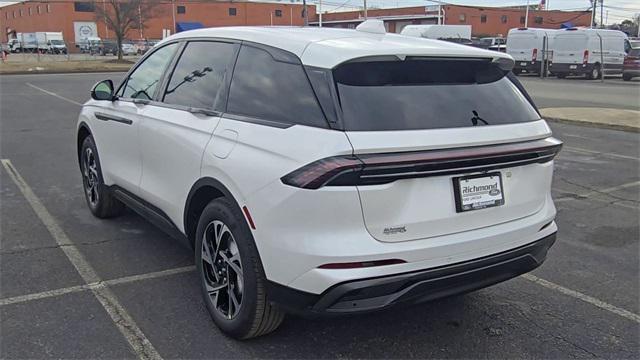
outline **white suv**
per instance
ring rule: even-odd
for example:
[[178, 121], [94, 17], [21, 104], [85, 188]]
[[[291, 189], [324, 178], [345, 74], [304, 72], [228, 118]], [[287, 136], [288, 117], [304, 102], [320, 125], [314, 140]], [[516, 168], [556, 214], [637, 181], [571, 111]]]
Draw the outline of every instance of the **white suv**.
[[381, 33], [367, 26], [358, 30], [251, 27], [203, 29], [176, 34], [155, 46], [128, 74], [117, 90], [109, 80], [96, 84], [78, 119], [77, 148], [87, 202], [95, 217], [116, 217], [126, 205], [193, 248], [205, 302], [215, 323], [228, 335], [244, 339], [276, 330], [286, 312], [313, 314], [348, 314], [382, 309], [401, 303], [414, 303], [474, 290], [517, 276], [540, 266], [556, 237], [555, 208], [550, 195], [554, 158], [561, 147], [512, 73], [513, 59], [505, 54], [439, 41]]

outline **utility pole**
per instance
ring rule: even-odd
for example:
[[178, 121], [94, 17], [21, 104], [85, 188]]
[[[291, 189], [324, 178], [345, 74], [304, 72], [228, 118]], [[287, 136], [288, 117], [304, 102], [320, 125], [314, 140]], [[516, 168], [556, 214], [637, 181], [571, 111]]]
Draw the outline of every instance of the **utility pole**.
[[600, 0], [601, 19], [600, 23], [600, 27], [603, 28], [604, 28], [604, 15], [603, 4], [604, 0]]
[[304, 25], [306, 28], [309, 24], [308, 23], [308, 18], [307, 5], [306, 0], [303, 0], [303, 13]]
[[529, 10], [529, 0], [527, 0], [525, 15], [525, 23], [524, 25], [526, 29], [528, 26]]
[[368, 19], [367, 6], [367, 2], [368, 1], [364, 0], [364, 17], [366, 21]]
[[594, 27], [595, 17], [595, 13], [597, 5], [597, 0], [591, 0], [592, 6], [591, 13], [591, 17], [590, 28], [592, 28]]
[[322, 0], [319, 0], [319, 27], [322, 27], [322, 15], [323, 17], [322, 10]]
[[172, 10], [173, 28], [173, 32], [175, 35], [176, 31], [176, 15], [175, 0], [172, 0]]

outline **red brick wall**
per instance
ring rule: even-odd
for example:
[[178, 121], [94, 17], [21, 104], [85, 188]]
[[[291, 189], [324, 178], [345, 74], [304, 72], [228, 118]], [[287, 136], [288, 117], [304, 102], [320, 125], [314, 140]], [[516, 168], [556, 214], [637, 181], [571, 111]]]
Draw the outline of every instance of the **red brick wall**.
[[[520, 21], [521, 17], [525, 16], [525, 9], [467, 7], [463, 6], [447, 5], [443, 7], [445, 14], [445, 24], [456, 25], [472, 25], [473, 35], [507, 35], [509, 29], [525, 26]], [[573, 11], [569, 12], [559, 11], [529, 11], [528, 27], [551, 28], [560, 28], [561, 23], [569, 21], [576, 26], [589, 26], [591, 14], [587, 11]], [[389, 9], [377, 9], [368, 11], [369, 17], [426, 14], [425, 6], [418, 7], [412, 7]], [[323, 21], [350, 20], [356, 20], [364, 17], [363, 11], [344, 12], [323, 14]], [[389, 20], [389, 31], [395, 30], [395, 20]], [[537, 16], [542, 18], [542, 24], [535, 23]], [[481, 21], [482, 15], [486, 15], [486, 24]], [[506, 16], [506, 22], [502, 23], [502, 16]], [[460, 20], [460, 15], [464, 15], [464, 21]], [[437, 14], [437, 12], [429, 12], [429, 14]]]
[[[302, 14], [303, 5], [298, 4], [274, 3], [222, 2], [211, 3], [180, 1], [176, 1], [176, 6], [185, 6], [185, 14], [176, 14], [176, 21], [200, 22], [206, 27], [252, 25], [287, 25], [302, 26], [304, 21]], [[63, 32], [64, 39], [69, 43], [75, 41], [73, 21], [91, 21], [96, 22], [99, 37], [105, 39], [114, 37], [113, 31], [106, 29], [103, 21], [96, 20], [94, 12], [75, 12], [73, 2], [62, 3], [56, 2], [49, 3], [50, 12], [47, 12], [47, 2], [38, 3], [29, 1], [23, 4], [15, 4], [0, 8], [0, 42], [8, 41], [7, 29], [11, 29], [17, 32]], [[146, 21], [142, 37], [150, 39], [161, 39], [163, 29], [170, 29], [173, 33], [172, 6], [168, 1], [155, 6], [153, 18]], [[137, 28], [127, 33], [127, 39], [140, 39], [140, 32]], [[315, 6], [308, 6], [310, 20], [316, 17]], [[229, 16], [229, 8], [236, 8], [236, 16]], [[275, 10], [281, 10], [282, 17], [275, 16]], [[39, 5], [41, 9], [41, 13], [36, 12]], [[74, 44], [69, 46], [73, 50]], [[100, 7], [100, 2], [95, 5]], [[28, 14], [31, 7], [31, 15]]]

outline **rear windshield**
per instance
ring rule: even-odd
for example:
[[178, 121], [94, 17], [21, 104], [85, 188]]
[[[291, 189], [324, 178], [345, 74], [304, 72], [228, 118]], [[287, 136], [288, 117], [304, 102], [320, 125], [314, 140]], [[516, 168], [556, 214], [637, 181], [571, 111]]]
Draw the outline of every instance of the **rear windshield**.
[[518, 123], [539, 120], [539, 115], [520, 90], [505, 76], [505, 72], [486, 60], [438, 60], [408, 59], [404, 61], [386, 61], [356, 62], [344, 64], [333, 70], [342, 112], [345, 130], [358, 131], [408, 130], [447, 128]]

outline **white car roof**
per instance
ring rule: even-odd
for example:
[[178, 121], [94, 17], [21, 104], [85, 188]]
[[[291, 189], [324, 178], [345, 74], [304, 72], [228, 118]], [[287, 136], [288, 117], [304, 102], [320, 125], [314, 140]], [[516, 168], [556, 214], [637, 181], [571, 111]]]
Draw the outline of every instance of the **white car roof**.
[[163, 42], [184, 38], [223, 38], [254, 42], [285, 50], [298, 56], [305, 65], [327, 68], [332, 68], [344, 62], [357, 58], [373, 56], [395, 55], [400, 57], [411, 56], [486, 58], [499, 59], [504, 58], [513, 60], [508, 54], [442, 41], [392, 34], [375, 34], [357, 30], [305, 27], [219, 27], [193, 30], [178, 33], [167, 38]]

